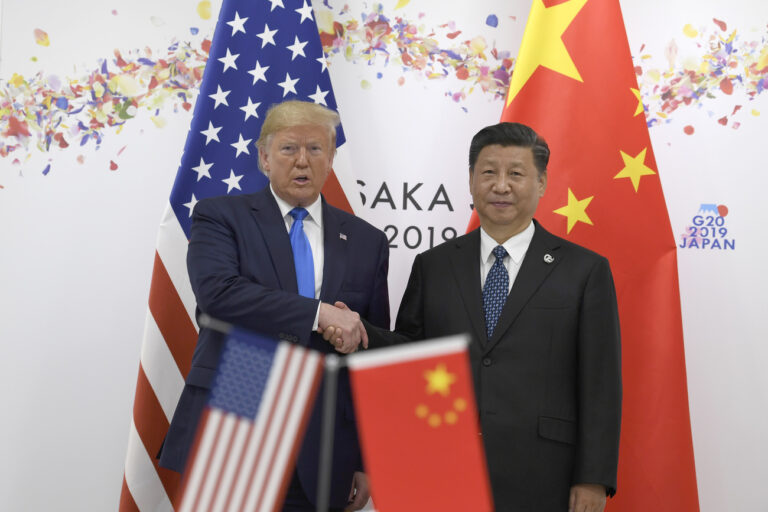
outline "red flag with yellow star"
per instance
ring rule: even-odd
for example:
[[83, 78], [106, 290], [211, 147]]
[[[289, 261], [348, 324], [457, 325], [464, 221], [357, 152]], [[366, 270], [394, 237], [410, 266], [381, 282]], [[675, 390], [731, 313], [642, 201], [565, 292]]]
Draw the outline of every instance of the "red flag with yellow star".
[[476, 409], [467, 349], [468, 341], [464, 335], [359, 353], [347, 357], [365, 468], [370, 480], [372, 498], [377, 511], [396, 512], [439, 510], [445, 512], [489, 512], [493, 509], [484, 453], [479, 432], [478, 414]]
[[611, 264], [618, 295], [622, 336], [624, 396], [617, 497], [609, 501], [607, 510], [636, 511], [698, 511], [698, 500], [689, 413], [675, 244], [642, 105], [618, 0], [534, 0], [511, 81], [502, 120], [526, 123], [546, 139], [551, 149], [547, 189], [535, 216], [549, 230], [606, 256]]

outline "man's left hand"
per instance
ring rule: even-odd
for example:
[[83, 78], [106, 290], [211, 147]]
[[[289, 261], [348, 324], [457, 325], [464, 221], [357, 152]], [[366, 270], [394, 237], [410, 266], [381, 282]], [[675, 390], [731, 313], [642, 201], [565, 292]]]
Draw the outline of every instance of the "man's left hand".
[[568, 512], [602, 512], [606, 504], [606, 489], [603, 485], [595, 484], [576, 484], [571, 487], [570, 492], [569, 505]]
[[349, 503], [345, 509], [345, 511], [356, 511], [362, 509], [368, 502], [370, 494], [367, 476], [365, 473], [359, 471], [354, 473], [352, 488], [349, 497]]

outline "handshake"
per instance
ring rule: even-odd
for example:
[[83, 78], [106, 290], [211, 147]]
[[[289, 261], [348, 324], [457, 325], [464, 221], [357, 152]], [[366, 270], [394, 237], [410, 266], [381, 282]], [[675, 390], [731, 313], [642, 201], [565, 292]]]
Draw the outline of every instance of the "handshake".
[[363, 348], [368, 348], [368, 336], [359, 314], [351, 310], [342, 302], [337, 302], [333, 305], [322, 302], [320, 306], [317, 331], [323, 336], [324, 340], [329, 341], [335, 348], [337, 352], [347, 354], [356, 351], [362, 342]]

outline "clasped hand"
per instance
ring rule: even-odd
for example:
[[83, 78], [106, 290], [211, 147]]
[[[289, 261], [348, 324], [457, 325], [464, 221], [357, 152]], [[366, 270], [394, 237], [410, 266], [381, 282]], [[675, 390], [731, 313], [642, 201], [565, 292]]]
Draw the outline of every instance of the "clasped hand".
[[346, 354], [356, 351], [361, 343], [364, 348], [368, 348], [368, 338], [366, 330], [361, 321], [359, 314], [349, 309], [344, 303], [339, 301], [332, 305], [321, 302], [318, 323], [318, 332], [322, 334], [324, 339], [332, 344], [338, 352]]

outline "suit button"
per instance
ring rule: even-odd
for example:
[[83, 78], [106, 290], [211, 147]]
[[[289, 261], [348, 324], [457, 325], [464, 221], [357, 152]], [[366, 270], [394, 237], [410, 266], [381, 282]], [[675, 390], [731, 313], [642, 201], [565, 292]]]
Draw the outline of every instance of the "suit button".
[[488, 366], [490, 366], [492, 362], [490, 358], [485, 358], [482, 360], [482, 364], [487, 367]]

